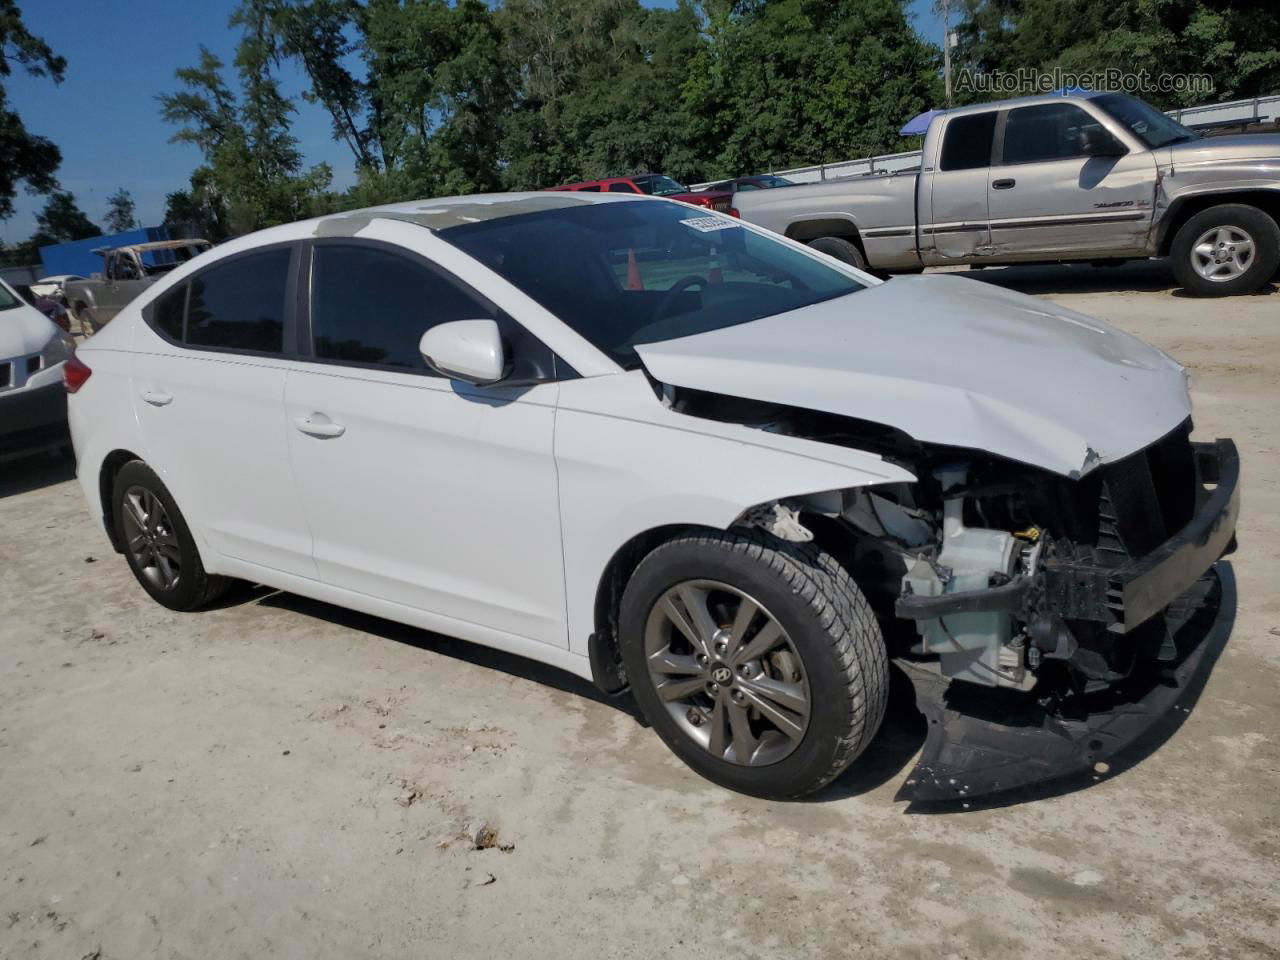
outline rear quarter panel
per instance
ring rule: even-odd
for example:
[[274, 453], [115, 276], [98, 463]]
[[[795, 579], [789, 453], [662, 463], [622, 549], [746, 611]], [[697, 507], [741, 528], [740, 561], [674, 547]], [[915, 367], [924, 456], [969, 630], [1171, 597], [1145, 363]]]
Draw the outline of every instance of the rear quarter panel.
[[735, 195], [735, 203], [742, 218], [784, 235], [810, 239], [817, 235], [805, 226], [822, 221], [842, 221], [857, 231], [870, 265], [879, 268], [911, 267], [920, 265], [916, 249], [916, 173], [910, 172], [859, 177], [793, 186], [778, 190], [749, 191]]

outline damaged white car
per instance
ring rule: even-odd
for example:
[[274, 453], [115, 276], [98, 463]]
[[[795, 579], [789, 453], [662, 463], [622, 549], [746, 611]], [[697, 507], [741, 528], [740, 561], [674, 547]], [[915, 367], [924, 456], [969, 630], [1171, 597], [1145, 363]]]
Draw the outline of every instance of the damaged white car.
[[150, 596], [176, 610], [205, 606], [239, 578], [522, 654], [589, 678], [609, 694], [629, 689], [655, 731], [689, 766], [720, 785], [771, 798], [801, 797], [830, 783], [871, 745], [884, 716], [892, 657], [911, 668], [934, 723], [907, 796], [973, 796], [1096, 767], [1146, 731], [1193, 677], [1204, 646], [1188, 625], [1215, 618], [1217, 560], [1233, 546], [1239, 462], [1232, 442], [1191, 443], [1186, 373], [1170, 357], [1100, 322], [1025, 296], [945, 275], [880, 281], [805, 247], [731, 218], [652, 198], [549, 192], [421, 201], [277, 227], [225, 244], [158, 281], [66, 364], [71, 424], [87, 503]]

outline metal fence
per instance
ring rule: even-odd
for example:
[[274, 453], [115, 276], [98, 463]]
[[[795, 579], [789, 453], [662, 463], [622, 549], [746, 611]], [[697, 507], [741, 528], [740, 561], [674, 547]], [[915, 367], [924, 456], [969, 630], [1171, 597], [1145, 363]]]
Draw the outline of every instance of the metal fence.
[[[797, 183], [811, 183], [827, 180], [912, 169], [921, 165], [921, 151], [912, 151], [766, 172], [785, 177]], [[1243, 100], [1181, 108], [1166, 112], [1183, 124], [1191, 124], [1240, 121], [1259, 116], [1264, 123], [1280, 120], [1280, 94]], [[691, 189], [697, 190], [710, 185], [711, 182], [693, 185]]]

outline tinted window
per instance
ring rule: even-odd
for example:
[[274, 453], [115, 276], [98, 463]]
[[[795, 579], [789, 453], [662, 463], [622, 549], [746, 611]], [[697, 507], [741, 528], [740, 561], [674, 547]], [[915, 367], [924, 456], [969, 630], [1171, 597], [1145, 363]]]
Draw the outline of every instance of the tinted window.
[[186, 342], [190, 345], [265, 352], [282, 352], [288, 273], [291, 256], [289, 248], [279, 248], [233, 259], [222, 265], [216, 265], [196, 275], [191, 281]]
[[945, 171], [984, 168], [990, 165], [991, 147], [996, 117], [994, 112], [955, 117], [947, 123], [939, 168]]
[[[732, 326], [835, 298], [863, 289], [863, 284], [817, 257], [792, 249], [779, 240], [747, 229], [738, 220], [673, 203], [640, 201], [595, 203], [497, 219], [444, 229], [439, 235], [497, 272], [626, 368], [638, 366], [635, 346]], [[848, 323], [857, 323], [857, 307], [849, 306]]]
[[609, 185], [608, 190], [610, 192], [619, 192], [634, 193], [636, 192], [629, 183], [623, 182], [618, 182]]
[[600, 192], [600, 185], [592, 185], [590, 186], [586, 186], [580, 187], [575, 189], [580, 192]]
[[1092, 116], [1074, 104], [1066, 103], [1052, 103], [1010, 110], [1004, 136], [1003, 163], [1010, 164], [1067, 159], [1088, 156], [1087, 141], [1090, 134], [1113, 139]]
[[1151, 149], [1177, 142], [1183, 142], [1200, 138], [1198, 134], [1148, 105], [1144, 102], [1123, 94], [1108, 94], [1092, 99], [1094, 103], [1126, 126]]
[[184, 340], [184, 325], [187, 288], [187, 284], [181, 284], [159, 297], [151, 307], [151, 321], [156, 328], [176, 343]]
[[428, 370], [418, 347], [422, 334], [436, 324], [465, 319], [495, 318], [494, 311], [437, 272], [410, 259], [369, 245], [320, 244], [314, 249], [311, 319], [316, 357], [358, 363]]

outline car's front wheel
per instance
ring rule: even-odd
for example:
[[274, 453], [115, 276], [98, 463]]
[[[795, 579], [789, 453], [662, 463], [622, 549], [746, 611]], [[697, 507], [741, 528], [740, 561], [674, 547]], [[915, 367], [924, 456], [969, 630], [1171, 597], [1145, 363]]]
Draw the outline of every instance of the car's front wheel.
[[151, 468], [141, 461], [131, 461], [123, 466], [115, 477], [113, 488], [113, 519], [116, 537], [137, 580], [150, 596], [165, 607], [181, 611], [195, 610], [212, 602], [225, 593], [234, 581], [206, 573], [191, 531], [168, 490]]
[[1224, 296], [1252, 293], [1273, 277], [1280, 263], [1280, 227], [1265, 211], [1243, 204], [1221, 204], [1195, 214], [1179, 228], [1171, 248], [1172, 265], [1177, 281], [1189, 292], [1202, 296]]
[[775, 799], [795, 799], [822, 788], [848, 767], [872, 740], [883, 718], [888, 690], [888, 661], [884, 642], [867, 601], [846, 570], [816, 544], [784, 542], [759, 531], [693, 533], [663, 543], [642, 561], [624, 591], [619, 622], [623, 658], [638, 705], [661, 738], [689, 766], [712, 781], [737, 791]]

